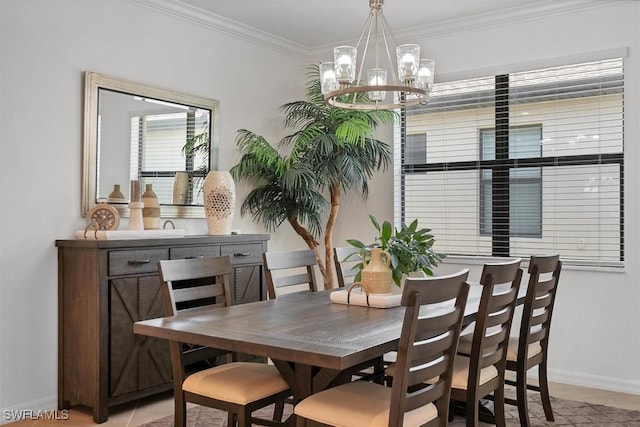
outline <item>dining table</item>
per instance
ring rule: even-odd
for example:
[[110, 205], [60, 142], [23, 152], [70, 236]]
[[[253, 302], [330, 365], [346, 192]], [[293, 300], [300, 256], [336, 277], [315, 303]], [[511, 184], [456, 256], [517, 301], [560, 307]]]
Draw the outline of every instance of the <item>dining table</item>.
[[[317, 292], [298, 292], [279, 296], [273, 299], [221, 308], [204, 308], [185, 311], [173, 316], [139, 321], [134, 324], [134, 332], [138, 334], [269, 358], [290, 386], [295, 402], [324, 389], [340, 379], [340, 375], [397, 349], [406, 307], [377, 308], [331, 302], [330, 295], [335, 289]], [[482, 288], [480, 284], [471, 284], [464, 317], [463, 326], [473, 322], [477, 315]], [[518, 304], [523, 303], [526, 290], [521, 287], [518, 297]], [[294, 425], [295, 421], [290, 419], [286, 425]]]

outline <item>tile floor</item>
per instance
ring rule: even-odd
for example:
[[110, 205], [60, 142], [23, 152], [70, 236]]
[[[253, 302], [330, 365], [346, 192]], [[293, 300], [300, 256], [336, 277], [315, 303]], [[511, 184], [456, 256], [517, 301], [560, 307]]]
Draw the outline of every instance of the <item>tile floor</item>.
[[[160, 418], [173, 414], [173, 403], [171, 392], [165, 394], [122, 405], [111, 409], [108, 422], [99, 425], [103, 427], [135, 427]], [[555, 383], [550, 383], [551, 395], [561, 398], [611, 406], [632, 410], [640, 410], [640, 395], [625, 394]], [[89, 408], [76, 407], [69, 412], [69, 419], [56, 421], [42, 420], [23, 420], [5, 425], [12, 427], [83, 427], [95, 426]]]

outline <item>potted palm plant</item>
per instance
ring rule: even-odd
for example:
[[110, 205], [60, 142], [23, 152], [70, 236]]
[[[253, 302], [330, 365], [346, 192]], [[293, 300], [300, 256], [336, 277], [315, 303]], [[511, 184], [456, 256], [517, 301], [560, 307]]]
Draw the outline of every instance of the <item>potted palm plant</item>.
[[[389, 221], [384, 221], [381, 225], [373, 215], [369, 215], [371, 221], [378, 232], [375, 242], [367, 245], [356, 239], [347, 239], [348, 244], [360, 249], [360, 255], [364, 260], [370, 257], [371, 248], [377, 247], [382, 249], [390, 254], [390, 266], [394, 283], [398, 286], [401, 286], [403, 278], [415, 272], [421, 272], [432, 277], [434, 267], [441, 262], [445, 255], [436, 252], [432, 249], [435, 240], [429, 228], [418, 228], [418, 219], [414, 220], [409, 225], [401, 224], [400, 228], [394, 228]], [[363, 263], [359, 262], [355, 267], [361, 270], [355, 278], [356, 282], [360, 281]]]

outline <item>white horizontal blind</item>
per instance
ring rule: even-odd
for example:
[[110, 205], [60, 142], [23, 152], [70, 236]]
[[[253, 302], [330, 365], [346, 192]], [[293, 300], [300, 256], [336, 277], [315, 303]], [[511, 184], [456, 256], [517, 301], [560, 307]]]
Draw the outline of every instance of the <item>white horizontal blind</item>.
[[617, 266], [624, 260], [623, 183], [623, 110], [624, 92], [623, 59], [615, 59], [511, 74], [436, 84], [429, 104], [408, 109], [403, 113], [400, 187], [402, 195], [399, 200], [403, 221], [409, 222], [417, 218], [421, 226], [433, 229], [438, 251], [453, 255], [529, 256], [534, 254], [557, 252], [567, 262]]
[[186, 172], [189, 177], [190, 186], [188, 199], [190, 204], [203, 204], [203, 198], [201, 189], [203, 179], [208, 169], [208, 151], [193, 155], [186, 155], [183, 149], [188, 140], [203, 134], [206, 136], [202, 139], [208, 144], [210, 114], [209, 110], [186, 108], [181, 106], [162, 112], [155, 112], [148, 114], [143, 114], [131, 118], [131, 161], [130, 168], [132, 180], [140, 180], [143, 192], [146, 184], [151, 184], [161, 204], [174, 204], [173, 193], [174, 181], [176, 172]]

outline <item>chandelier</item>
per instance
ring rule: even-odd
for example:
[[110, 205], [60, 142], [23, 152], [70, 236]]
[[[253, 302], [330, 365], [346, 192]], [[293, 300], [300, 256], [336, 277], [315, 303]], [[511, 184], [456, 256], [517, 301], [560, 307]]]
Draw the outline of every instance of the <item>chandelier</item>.
[[[358, 110], [387, 110], [427, 103], [433, 85], [435, 61], [431, 59], [420, 59], [420, 46], [416, 44], [397, 45], [382, 10], [383, 0], [369, 0], [370, 12], [355, 47], [351, 46], [339, 46], [334, 48], [334, 62], [322, 62], [319, 66], [321, 89], [326, 102], [335, 107]], [[391, 53], [390, 44], [395, 47], [396, 65], [394, 66]], [[358, 66], [358, 47], [364, 45], [361, 59]], [[367, 58], [368, 50], [372, 50], [373, 58]], [[388, 68], [381, 67], [380, 60], [384, 61]], [[366, 68], [366, 75], [362, 75]]]

